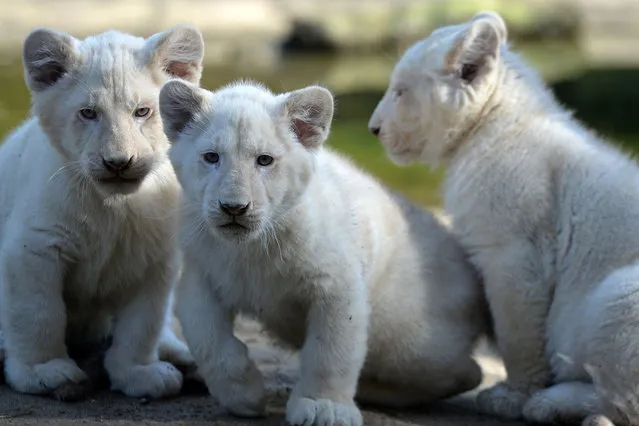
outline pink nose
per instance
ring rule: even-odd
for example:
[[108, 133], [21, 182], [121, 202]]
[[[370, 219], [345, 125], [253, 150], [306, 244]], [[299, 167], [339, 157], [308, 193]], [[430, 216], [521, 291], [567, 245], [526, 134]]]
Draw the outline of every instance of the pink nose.
[[220, 209], [226, 214], [230, 216], [241, 216], [247, 213], [250, 207], [250, 203], [246, 204], [235, 204], [223, 203], [218, 201]]
[[103, 164], [106, 169], [112, 171], [124, 171], [130, 167], [133, 161], [133, 157], [116, 157], [114, 158], [103, 158]]

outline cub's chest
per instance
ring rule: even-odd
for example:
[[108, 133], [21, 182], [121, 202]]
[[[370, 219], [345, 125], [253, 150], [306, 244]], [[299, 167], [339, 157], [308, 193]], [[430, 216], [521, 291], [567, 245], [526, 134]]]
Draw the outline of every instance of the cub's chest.
[[[240, 261], [236, 261], [222, 262], [215, 262], [219, 266], [217, 272], [211, 270], [209, 275], [213, 286], [222, 303], [232, 310], [260, 319], [268, 329], [290, 343], [297, 342], [302, 331], [305, 327], [306, 319], [311, 300], [311, 293], [304, 271], [273, 262], [266, 266], [261, 263]], [[291, 332], [294, 336], [289, 336]]]
[[223, 297], [224, 301], [234, 308], [250, 311], [256, 314], [272, 306], [291, 304], [297, 299], [295, 289], [296, 275], [279, 270], [272, 265], [268, 267], [244, 262], [227, 263], [226, 270], [221, 266], [217, 273], [212, 272], [213, 284]]
[[79, 254], [77, 260], [72, 261], [68, 270], [65, 288], [73, 299], [95, 299], [100, 300], [117, 298], [119, 294], [133, 287], [143, 285], [151, 269], [168, 265], [172, 254], [171, 225], [160, 221], [156, 222], [129, 220], [124, 220], [113, 221], [101, 229], [93, 229], [85, 233], [78, 248]]
[[486, 176], [483, 170], [464, 170], [458, 171], [447, 179], [445, 186], [444, 200], [445, 210], [451, 215], [454, 234], [473, 260], [483, 251], [499, 247], [508, 242], [517, 226], [512, 199], [510, 192], [499, 183], [495, 182], [496, 176]]
[[233, 288], [220, 289], [225, 296], [225, 301], [228, 307], [234, 311], [257, 319], [262, 323], [267, 331], [284, 342], [297, 348], [302, 345], [306, 334], [307, 319], [310, 302], [307, 297], [290, 286], [290, 277], [280, 277], [280, 280], [240, 280], [229, 283]]

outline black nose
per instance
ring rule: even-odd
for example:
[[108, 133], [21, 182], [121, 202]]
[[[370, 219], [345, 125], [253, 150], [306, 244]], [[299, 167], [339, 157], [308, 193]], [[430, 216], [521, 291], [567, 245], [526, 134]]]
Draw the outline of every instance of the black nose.
[[380, 127], [372, 127], [369, 129], [371, 133], [375, 136], [379, 136], [380, 131]]
[[219, 202], [219, 206], [221, 211], [228, 215], [233, 216], [240, 216], [245, 214], [248, 210], [250, 206], [250, 203], [246, 204], [232, 204]]
[[129, 157], [122, 157], [102, 158], [104, 167], [111, 171], [123, 171], [129, 168], [133, 161], [133, 156]]

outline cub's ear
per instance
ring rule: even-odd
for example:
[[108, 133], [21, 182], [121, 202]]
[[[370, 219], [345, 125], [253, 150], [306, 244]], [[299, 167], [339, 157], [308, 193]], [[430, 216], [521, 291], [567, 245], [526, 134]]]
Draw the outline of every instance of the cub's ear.
[[310, 86], [305, 88], [291, 92], [286, 95], [284, 107], [286, 116], [292, 130], [302, 145], [310, 149], [316, 148], [323, 144], [328, 137], [330, 130], [334, 109], [334, 102], [333, 97], [330, 91], [320, 86]]
[[203, 112], [203, 106], [205, 99], [202, 89], [191, 83], [176, 79], [166, 82], [161, 89], [159, 96], [159, 109], [163, 124], [164, 131], [171, 143], [176, 143], [180, 135], [190, 123], [194, 122], [199, 114]]
[[56, 84], [59, 80], [70, 72], [78, 60], [78, 54], [76, 47], [77, 40], [67, 34], [46, 28], [38, 28], [29, 33], [23, 44], [22, 55], [24, 69], [25, 83], [32, 92], [40, 92]]
[[498, 60], [501, 45], [507, 41], [507, 29], [503, 18], [497, 13], [490, 11], [478, 13], [471, 19], [466, 28], [456, 39], [454, 45], [446, 57], [446, 64], [448, 71], [455, 72], [462, 81], [469, 84], [473, 83], [494, 68]]
[[145, 49], [149, 66], [158, 68], [170, 76], [182, 79], [198, 85], [202, 75], [204, 51], [204, 43], [202, 35], [199, 29], [193, 25], [187, 24], [181, 24], [159, 33], [155, 34], [147, 39]]

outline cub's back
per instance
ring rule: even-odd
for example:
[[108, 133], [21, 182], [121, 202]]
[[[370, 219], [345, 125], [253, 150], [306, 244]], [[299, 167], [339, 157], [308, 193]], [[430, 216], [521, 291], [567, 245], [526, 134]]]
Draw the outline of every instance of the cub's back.
[[639, 191], [639, 168], [635, 162], [614, 147], [595, 139], [584, 143], [565, 144], [563, 166], [560, 174], [558, 227], [563, 232], [558, 242], [558, 252], [564, 255], [557, 260], [566, 262], [562, 270], [576, 277], [580, 282], [601, 279], [612, 270], [636, 261], [639, 256]]
[[400, 206], [385, 187], [372, 175], [358, 167], [355, 163], [333, 150], [325, 148], [321, 152], [317, 171], [318, 175], [314, 181], [316, 186], [309, 191], [311, 196], [317, 191], [326, 192], [327, 197], [320, 197], [332, 201], [325, 204], [325, 211], [335, 210], [335, 217], [360, 228], [363, 232], [357, 232], [374, 246], [382, 242], [375, 240], [390, 238], [394, 233], [405, 229], [406, 223], [402, 216]]
[[[330, 150], [325, 150], [320, 169], [319, 183], [334, 188], [338, 188], [343, 212], [349, 215], [351, 227], [358, 228], [349, 235], [361, 247], [366, 247], [367, 263], [370, 268], [369, 297], [381, 325], [396, 322], [398, 310], [404, 312], [403, 318], [421, 318], [427, 311], [434, 324], [438, 324], [437, 318], [457, 318], [464, 323], [458, 328], [471, 335], [476, 336], [487, 328], [488, 314], [480, 279], [468, 260], [466, 253], [451, 232], [429, 211], [412, 203], [403, 196], [379, 183], [374, 177], [356, 167], [352, 162]], [[331, 207], [327, 205], [324, 211], [327, 217]]]
[[397, 213], [399, 207], [386, 188], [372, 175], [359, 167], [351, 160], [332, 149], [324, 148], [321, 153], [317, 172], [319, 176], [316, 182], [329, 186], [339, 192], [342, 205], [347, 206], [352, 210], [369, 217], [373, 220], [387, 219], [387, 214]]
[[319, 167], [320, 175], [318, 181], [320, 185], [329, 185], [338, 191], [343, 212], [348, 214], [353, 225], [359, 227], [362, 231], [356, 234], [360, 244], [365, 244], [371, 248], [370, 256], [375, 256], [375, 264], [381, 267], [391, 262], [400, 263], [404, 262], [407, 268], [418, 268], [424, 271], [459, 270], [466, 266], [465, 254], [453, 236], [431, 212], [411, 202], [401, 194], [388, 188], [367, 172], [362, 170], [345, 157], [329, 149], [324, 149]]
[[376, 233], [381, 235], [385, 233], [401, 240], [405, 243], [409, 240], [420, 240], [425, 251], [432, 255], [442, 250], [442, 244], [449, 245], [454, 252], [459, 246], [441, 221], [430, 211], [408, 200], [405, 196], [381, 183], [371, 174], [355, 165], [351, 160], [333, 150], [325, 148], [318, 169], [319, 177], [318, 181], [320, 185], [326, 185], [337, 190], [343, 207], [347, 206], [352, 215], [360, 220], [357, 225], [363, 225], [368, 222], [376, 223]]

